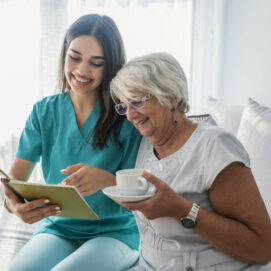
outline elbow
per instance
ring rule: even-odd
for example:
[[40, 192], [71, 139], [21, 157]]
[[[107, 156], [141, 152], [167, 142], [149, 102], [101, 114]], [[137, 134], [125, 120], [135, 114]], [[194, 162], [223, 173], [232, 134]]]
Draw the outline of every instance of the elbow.
[[263, 255], [262, 255], [257, 264], [262, 265], [266, 265], [271, 262], [271, 244], [269, 247], [269, 251], [265, 251], [267, 252]]
[[269, 239], [263, 242], [259, 242], [259, 243], [256, 248], [257, 252], [254, 258], [254, 264], [265, 265], [271, 262], [271, 238], [267, 238]]
[[264, 266], [271, 262], [271, 255], [268, 255], [270, 256], [263, 257], [256, 262], [255, 264], [256, 264]]
[[252, 264], [265, 265], [266, 265], [271, 262], [271, 223], [268, 223], [270, 224], [262, 228], [262, 230], [257, 232], [257, 237], [254, 243], [254, 253], [251, 254], [252, 258], [251, 259], [254, 263]]

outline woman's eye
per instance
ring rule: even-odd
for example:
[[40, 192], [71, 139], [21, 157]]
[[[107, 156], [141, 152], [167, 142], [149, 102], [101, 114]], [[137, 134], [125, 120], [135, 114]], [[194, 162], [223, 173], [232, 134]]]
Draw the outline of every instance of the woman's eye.
[[132, 106], [138, 108], [142, 106], [143, 102], [139, 100], [140, 101], [135, 100], [131, 100], [130, 103]]
[[91, 65], [97, 67], [102, 67], [104, 64], [104, 62], [100, 63], [95, 63], [91, 62]]
[[79, 61], [80, 59], [81, 58], [74, 57], [70, 55], [69, 54], [70, 59], [74, 61]]

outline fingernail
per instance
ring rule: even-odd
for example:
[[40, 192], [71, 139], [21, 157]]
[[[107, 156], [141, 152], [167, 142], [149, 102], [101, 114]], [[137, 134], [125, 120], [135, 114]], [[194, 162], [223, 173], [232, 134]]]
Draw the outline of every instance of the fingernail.
[[61, 209], [60, 211], [58, 211], [57, 210], [56, 215], [59, 215], [61, 213]]
[[66, 182], [62, 182], [62, 185], [67, 185], [67, 183]]
[[44, 202], [45, 203], [49, 203], [50, 202], [49, 199], [45, 199]]
[[57, 206], [58, 207], [54, 207], [56, 208], [54, 209], [59, 211], [61, 208]]
[[61, 172], [66, 170], [67, 169], [62, 169], [60, 170]]

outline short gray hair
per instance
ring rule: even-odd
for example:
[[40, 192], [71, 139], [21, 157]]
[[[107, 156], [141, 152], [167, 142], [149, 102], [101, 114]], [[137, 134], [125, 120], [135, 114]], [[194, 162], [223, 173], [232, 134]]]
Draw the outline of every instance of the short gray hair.
[[111, 82], [110, 86], [112, 99], [116, 102], [122, 98], [130, 98], [134, 95], [129, 91], [134, 90], [141, 92], [143, 94], [151, 94], [155, 96], [161, 104], [168, 107], [172, 107], [172, 100], [176, 100], [178, 104], [178, 109], [183, 112], [188, 112], [189, 108], [188, 99], [187, 80], [184, 72], [178, 61], [171, 55], [167, 53], [154, 53], [133, 59], [132, 59], [121, 68]]

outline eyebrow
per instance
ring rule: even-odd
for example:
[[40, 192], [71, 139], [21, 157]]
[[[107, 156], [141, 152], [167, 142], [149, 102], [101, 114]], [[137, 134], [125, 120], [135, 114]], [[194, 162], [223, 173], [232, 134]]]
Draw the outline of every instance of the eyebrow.
[[[104, 57], [102, 56], [93, 56], [90, 58], [99, 59], [104, 59]], [[70, 50], [75, 53], [81, 55], [83, 55], [81, 53], [76, 50], [75, 50], [71, 48]]]

